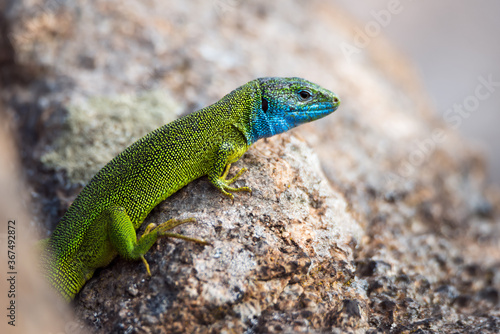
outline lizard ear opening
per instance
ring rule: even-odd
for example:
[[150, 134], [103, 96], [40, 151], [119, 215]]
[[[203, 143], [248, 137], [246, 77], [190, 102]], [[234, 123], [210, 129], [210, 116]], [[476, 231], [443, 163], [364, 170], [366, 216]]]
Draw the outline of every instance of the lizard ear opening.
[[265, 112], [267, 112], [268, 108], [268, 103], [267, 99], [263, 98], [262, 99], [262, 110]]

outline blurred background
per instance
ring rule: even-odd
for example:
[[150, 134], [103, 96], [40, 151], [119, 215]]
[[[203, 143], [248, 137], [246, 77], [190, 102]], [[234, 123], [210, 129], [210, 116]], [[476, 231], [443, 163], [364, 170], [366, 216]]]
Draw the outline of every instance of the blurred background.
[[[474, 96], [476, 87], [480, 84], [479, 77], [500, 83], [500, 41], [498, 34], [500, 30], [500, 1], [484, 0], [477, 2], [462, 0], [421, 1], [401, 0], [381, 0], [359, 1], [337, 0], [337, 2], [359, 21], [359, 34], [366, 32], [369, 38], [366, 48], [374, 47], [378, 43], [382, 43], [382, 37], [387, 38], [402, 52], [412, 60], [438, 112], [444, 117], [446, 112], [450, 114], [454, 107], [462, 105], [468, 96]], [[500, 132], [498, 128], [500, 121], [500, 85], [499, 83], [493, 92], [476, 106], [471, 105], [470, 116], [465, 119], [455, 128], [461, 133], [475, 146], [483, 150], [488, 157], [490, 179], [500, 186], [500, 151], [497, 147], [500, 140]]]

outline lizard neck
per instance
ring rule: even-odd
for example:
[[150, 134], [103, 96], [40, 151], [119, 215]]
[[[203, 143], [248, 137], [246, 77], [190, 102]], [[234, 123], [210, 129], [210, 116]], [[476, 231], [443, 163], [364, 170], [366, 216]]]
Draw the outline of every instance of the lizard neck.
[[235, 125], [238, 128], [245, 138], [249, 146], [256, 142], [258, 139], [269, 137], [284, 131], [277, 132], [276, 129], [271, 122], [262, 108], [262, 94], [258, 80], [254, 80], [241, 87], [245, 95], [245, 99], [248, 104]]
[[220, 108], [228, 111], [228, 116], [227, 121], [229, 125], [236, 129], [244, 138], [248, 147], [261, 138], [268, 137], [274, 134], [266, 116], [261, 109], [261, 92], [257, 80], [253, 80], [231, 92], [218, 102]]
[[261, 104], [261, 97], [258, 100], [259, 103], [251, 111], [252, 115], [249, 126], [250, 130], [250, 136], [252, 143], [260, 139], [270, 137], [278, 133], [285, 131], [285, 130], [277, 132], [275, 127], [271, 123], [266, 114], [262, 111]]

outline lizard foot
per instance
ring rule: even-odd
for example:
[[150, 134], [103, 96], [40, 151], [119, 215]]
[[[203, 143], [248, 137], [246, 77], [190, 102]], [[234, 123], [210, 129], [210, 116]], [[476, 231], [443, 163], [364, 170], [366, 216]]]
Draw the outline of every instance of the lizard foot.
[[[181, 239], [205, 245], [211, 244], [209, 242], [202, 240], [185, 236], [180, 234], [167, 232], [177, 226], [190, 222], [196, 222], [195, 218], [189, 218], [185, 219], [171, 219], [161, 224], [154, 229], [158, 234], [158, 237], [168, 237]], [[147, 231], [150, 226], [145, 230]]]
[[215, 181], [215, 185], [224, 195], [228, 197], [234, 202], [234, 195], [229, 192], [238, 192], [245, 191], [250, 193], [252, 192], [251, 188], [247, 187], [231, 187], [230, 185], [236, 181], [247, 169], [243, 168], [238, 171], [235, 176], [228, 180], [226, 178], [229, 172], [231, 164], [228, 163], [222, 176]]

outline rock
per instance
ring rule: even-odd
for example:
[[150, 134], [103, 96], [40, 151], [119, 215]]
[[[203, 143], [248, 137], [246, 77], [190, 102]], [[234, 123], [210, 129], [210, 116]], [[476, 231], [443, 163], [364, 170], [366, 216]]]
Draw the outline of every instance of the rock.
[[[35, 214], [49, 231], [80, 188], [68, 179], [70, 161], [43, 166], [41, 157], [73, 149], [72, 141], [56, 142], [65, 131], [72, 108], [100, 98], [114, 103], [124, 96], [145, 96], [161, 89], [187, 112], [208, 105], [241, 84], [260, 76], [302, 76], [337, 92], [343, 103], [335, 114], [286, 134], [256, 143], [232, 169], [245, 167], [249, 170], [238, 183], [254, 188], [253, 195], [237, 194], [234, 204], [220, 195], [205, 178], [193, 182], [154, 209], [145, 222], [162, 222], [173, 217], [196, 217], [197, 223], [178, 227], [177, 232], [211, 241], [211, 246], [202, 246], [178, 240], [162, 240], [146, 255], [153, 276], [148, 279], [143, 263], [118, 260], [95, 274], [73, 303], [81, 322], [94, 332], [297, 332], [468, 332], [497, 333], [499, 328], [500, 251], [499, 192], [486, 183], [484, 159], [446, 121], [437, 118], [408, 63], [383, 41], [361, 51], [359, 56], [346, 57], [340, 45], [353, 42], [351, 23], [337, 7], [318, 1], [290, 1], [285, 5], [258, 0], [251, 3], [218, 1], [208, 2], [71, 1], [11, 0], [5, 18], [16, 63], [29, 77], [6, 76], [9, 84], [0, 97], [17, 115], [23, 161], [30, 184], [36, 191]], [[115, 121], [126, 123], [133, 119], [124, 115]], [[99, 137], [88, 137], [90, 141], [101, 142]]]

